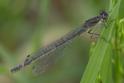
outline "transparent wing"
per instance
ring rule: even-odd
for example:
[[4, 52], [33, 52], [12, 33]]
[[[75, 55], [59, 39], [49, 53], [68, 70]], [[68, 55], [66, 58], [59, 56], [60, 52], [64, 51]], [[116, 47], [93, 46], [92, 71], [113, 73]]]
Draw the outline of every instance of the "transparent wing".
[[51, 52], [48, 54], [40, 58], [36, 61], [34, 63], [32, 69], [33, 69], [33, 73], [37, 75], [41, 74], [49, 69], [50, 69], [51, 65], [52, 67], [54, 63], [55, 64], [59, 59], [60, 58], [63, 56], [63, 51], [65, 47], [66, 46], [63, 46], [59, 48], [52, 52]]
[[[48, 54], [40, 58], [34, 62], [33, 66], [32, 70], [33, 68], [33, 73], [37, 75], [41, 74], [46, 71], [50, 69], [51, 65], [52, 67], [54, 63], [55, 64], [59, 59], [59, 58], [63, 56], [63, 52], [65, 47], [67, 47], [69, 46], [67, 45], [71, 43], [69, 41], [68, 43], [68, 44], [61, 46], [63, 47], [61, 47], [56, 49], [55, 51], [51, 52]], [[86, 32], [84, 33], [83, 34], [83, 35], [88, 36], [88, 35], [85, 34], [89, 34], [89, 38], [91, 38], [91, 35], [93, 35]], [[97, 29], [96, 30], [97, 27], [92, 30], [94, 34], [95, 33], [98, 31], [96, 31]]]

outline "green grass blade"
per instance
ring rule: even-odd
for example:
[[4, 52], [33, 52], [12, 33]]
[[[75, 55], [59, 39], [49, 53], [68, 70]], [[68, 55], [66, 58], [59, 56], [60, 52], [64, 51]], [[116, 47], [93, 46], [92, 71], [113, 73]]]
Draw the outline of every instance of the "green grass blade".
[[[107, 76], [107, 72], [111, 71], [107, 69], [105, 71], [106, 75], [105, 73], [104, 75], [102, 71], [104, 71], [101, 69], [112, 65], [110, 63], [111, 57], [112, 47], [110, 43], [108, 43], [112, 40], [115, 29], [115, 24], [114, 20], [111, 24], [110, 22], [109, 25], [108, 25], [106, 30], [105, 28], [102, 34], [102, 38], [103, 37], [106, 39], [104, 40], [101, 38], [98, 42], [95, 47], [91, 49], [92, 54], [89, 60], [88, 64], [86, 68], [83, 76], [80, 83], [94, 83], [96, 82], [96, 78], [98, 77], [99, 72], [102, 72], [101, 75], [102, 73], [102, 79], [105, 83], [109, 83], [109, 81], [112, 82], [111, 76], [109, 80], [108, 81], [107, 77], [112, 75], [110, 75], [111, 73], [108, 75]], [[110, 15], [112, 16], [109, 18], [115, 18], [113, 19], [117, 18], [119, 10], [119, 8], [121, 0], [118, 0], [115, 6], [115, 3], [113, 7], [111, 6], [110, 6], [112, 10], [112, 13]], [[109, 64], [107, 65], [105, 67], [105, 64]]]

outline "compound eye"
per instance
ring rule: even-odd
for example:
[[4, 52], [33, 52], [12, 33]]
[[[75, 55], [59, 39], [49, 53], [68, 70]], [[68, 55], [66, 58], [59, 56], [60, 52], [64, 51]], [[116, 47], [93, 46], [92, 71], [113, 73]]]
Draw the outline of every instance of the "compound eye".
[[100, 14], [101, 18], [105, 20], [108, 18], [108, 13], [104, 11], [103, 10]]

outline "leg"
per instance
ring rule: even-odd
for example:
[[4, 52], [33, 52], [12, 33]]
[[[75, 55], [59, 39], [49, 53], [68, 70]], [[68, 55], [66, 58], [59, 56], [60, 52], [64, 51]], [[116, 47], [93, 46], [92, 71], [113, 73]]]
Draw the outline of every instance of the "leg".
[[91, 31], [93, 30], [89, 30], [88, 33], [91, 34], [91, 39], [97, 39], [98, 38], [100, 34], [92, 32]]

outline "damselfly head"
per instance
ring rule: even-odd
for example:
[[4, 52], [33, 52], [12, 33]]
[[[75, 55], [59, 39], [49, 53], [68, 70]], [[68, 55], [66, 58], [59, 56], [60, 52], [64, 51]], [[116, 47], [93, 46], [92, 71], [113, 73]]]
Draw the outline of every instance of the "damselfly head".
[[102, 11], [100, 14], [100, 18], [104, 20], [107, 20], [108, 16], [108, 13], [106, 11]]

